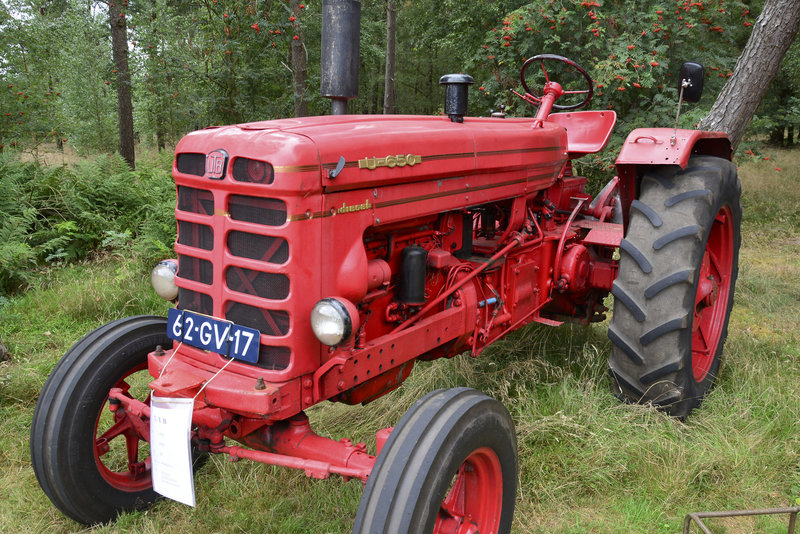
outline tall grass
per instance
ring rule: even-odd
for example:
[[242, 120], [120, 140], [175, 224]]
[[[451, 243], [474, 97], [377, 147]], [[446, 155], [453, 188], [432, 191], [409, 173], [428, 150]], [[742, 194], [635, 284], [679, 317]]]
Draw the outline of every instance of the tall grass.
[[[317, 432], [336, 438], [347, 437], [374, 445], [374, 431], [393, 424], [416, 399], [433, 388], [466, 385], [491, 393], [508, 407], [516, 423], [520, 454], [520, 483], [513, 532], [680, 533], [684, 515], [691, 511], [788, 506], [800, 498], [800, 215], [800, 152], [777, 152], [772, 159], [744, 162], [739, 170], [743, 183], [744, 219], [739, 281], [720, 382], [702, 405], [684, 424], [647, 407], [621, 404], [610, 395], [605, 363], [610, 349], [605, 325], [548, 327], [534, 325], [509, 335], [474, 360], [465, 355], [449, 360], [420, 363], [401, 389], [363, 408], [324, 403], [308, 411]], [[77, 338], [95, 326], [123, 315], [165, 312], [166, 307], [149, 290], [146, 266], [123, 253], [34, 273], [28, 293], [0, 300], [0, 335], [13, 357], [0, 365], [0, 523], [4, 532], [73, 532], [83, 528], [57, 512], [38, 487], [29, 464], [27, 433], [40, 387], [58, 358]], [[361, 493], [360, 483], [333, 478], [324, 482], [308, 479], [300, 472], [215, 457], [196, 475], [197, 509], [164, 500], [147, 511], [124, 515], [111, 525], [88, 529], [94, 532], [233, 532], [316, 533], [349, 531]], [[786, 516], [709, 521], [715, 532], [786, 532]]]

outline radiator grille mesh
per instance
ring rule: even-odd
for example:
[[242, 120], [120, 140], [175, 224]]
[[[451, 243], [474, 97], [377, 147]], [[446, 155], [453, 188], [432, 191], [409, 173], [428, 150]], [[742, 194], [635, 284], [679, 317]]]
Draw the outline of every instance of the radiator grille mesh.
[[289, 254], [289, 250], [288, 243], [283, 239], [278, 237], [266, 236], [237, 231], [232, 231], [228, 234], [227, 245], [229, 250], [232, 255], [239, 257], [257, 260], [277, 264], [283, 264], [288, 260]]
[[182, 153], [177, 155], [177, 160], [176, 165], [178, 171], [185, 174], [189, 174], [197, 176], [203, 176], [205, 173], [205, 164], [206, 158], [205, 154], [199, 153]]
[[283, 274], [261, 272], [239, 267], [229, 267], [226, 271], [226, 283], [230, 290], [242, 293], [256, 295], [262, 298], [277, 300], [283, 300], [289, 295], [289, 278]]
[[281, 226], [286, 222], [287, 216], [287, 208], [285, 202], [278, 199], [253, 197], [240, 195], [231, 195], [229, 198], [229, 212], [232, 219], [234, 220], [259, 224], [267, 226]]
[[183, 288], [179, 288], [178, 300], [180, 308], [189, 310], [208, 315], [213, 315], [213, 299], [208, 295]]
[[247, 326], [258, 329], [263, 334], [274, 336], [282, 336], [288, 333], [289, 329], [289, 316], [287, 312], [280, 310], [271, 310], [259, 308], [245, 304], [236, 302], [226, 302], [225, 318], [243, 326]]
[[210, 191], [183, 186], [178, 186], [178, 210], [205, 215], [214, 215], [214, 202], [212, 194]]
[[213, 284], [213, 264], [209, 261], [184, 255], [179, 255], [179, 275], [183, 278], [203, 283], [209, 285]]

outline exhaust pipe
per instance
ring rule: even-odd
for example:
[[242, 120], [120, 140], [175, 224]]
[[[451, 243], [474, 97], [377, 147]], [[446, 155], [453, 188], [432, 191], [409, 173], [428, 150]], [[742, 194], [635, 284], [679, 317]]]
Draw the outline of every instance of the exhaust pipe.
[[323, 0], [321, 71], [321, 96], [332, 99], [331, 113], [335, 115], [347, 114], [347, 100], [356, 97], [358, 92], [359, 54], [361, 2], [354, 0]]

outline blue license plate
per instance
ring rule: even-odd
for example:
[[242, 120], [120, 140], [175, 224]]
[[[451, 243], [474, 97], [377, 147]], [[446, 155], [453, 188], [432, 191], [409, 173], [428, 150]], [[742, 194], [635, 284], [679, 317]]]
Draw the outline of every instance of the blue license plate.
[[217, 353], [229, 357], [253, 363], [258, 363], [260, 343], [260, 332], [255, 329], [234, 324], [234, 323], [176, 308], [171, 308], [168, 312], [167, 333], [169, 338], [195, 347]]

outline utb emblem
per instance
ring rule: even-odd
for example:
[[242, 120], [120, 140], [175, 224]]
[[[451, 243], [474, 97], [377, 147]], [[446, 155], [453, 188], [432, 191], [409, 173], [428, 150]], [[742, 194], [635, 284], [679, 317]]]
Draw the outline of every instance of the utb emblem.
[[206, 176], [211, 179], [220, 179], [224, 178], [228, 159], [228, 155], [226, 151], [221, 149], [217, 149], [209, 153], [206, 158]]

